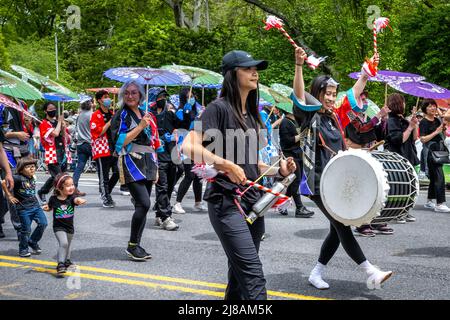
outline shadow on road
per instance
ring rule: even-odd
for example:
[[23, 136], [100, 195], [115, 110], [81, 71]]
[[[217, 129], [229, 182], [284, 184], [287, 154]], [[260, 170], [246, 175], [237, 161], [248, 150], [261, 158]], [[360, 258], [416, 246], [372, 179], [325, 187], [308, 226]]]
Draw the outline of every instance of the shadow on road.
[[[309, 275], [305, 275], [298, 272], [289, 272], [291, 273], [277, 274], [266, 274], [267, 286], [271, 290], [288, 292], [302, 294], [300, 295], [343, 300], [383, 300], [374, 293], [377, 291], [372, 291], [367, 288], [366, 284], [363, 280], [359, 281], [350, 281], [331, 279], [324, 279], [330, 284], [330, 289], [326, 290], [319, 290], [313, 287], [308, 281]], [[279, 287], [281, 283], [283, 287]]]
[[394, 254], [395, 256], [406, 257], [413, 257], [434, 258], [450, 258], [450, 247], [425, 247], [421, 248], [413, 248], [407, 249], [403, 252], [402, 253]]
[[301, 230], [299, 231], [294, 233], [295, 236], [302, 238], [318, 240], [324, 240], [328, 234], [329, 233], [329, 229], [308, 229], [306, 230]]

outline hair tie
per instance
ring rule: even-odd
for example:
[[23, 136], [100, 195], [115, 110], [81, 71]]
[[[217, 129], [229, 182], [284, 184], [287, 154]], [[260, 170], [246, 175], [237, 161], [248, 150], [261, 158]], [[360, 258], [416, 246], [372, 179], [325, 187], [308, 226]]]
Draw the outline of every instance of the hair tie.
[[61, 176], [58, 180], [56, 185], [56, 189], [59, 189], [61, 181], [64, 179], [62, 178], [69, 177], [71, 176], [67, 174], [65, 174]]

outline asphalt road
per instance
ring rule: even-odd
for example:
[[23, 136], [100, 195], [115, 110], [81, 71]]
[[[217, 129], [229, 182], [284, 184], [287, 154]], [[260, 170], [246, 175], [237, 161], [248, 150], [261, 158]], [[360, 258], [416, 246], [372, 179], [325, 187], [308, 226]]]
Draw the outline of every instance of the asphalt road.
[[[47, 214], [49, 225], [40, 244], [44, 253], [27, 258], [19, 258], [17, 237], [8, 218], [4, 228], [6, 238], [0, 240], [0, 299], [100, 299], [133, 300], [147, 299], [158, 300], [222, 299], [227, 277], [227, 261], [219, 241], [212, 228], [206, 212], [192, 212], [193, 195], [190, 190], [182, 204], [188, 213], [174, 216], [181, 229], [177, 231], [166, 231], [154, 226], [154, 213], [150, 211], [143, 237], [142, 246], [152, 253], [153, 258], [146, 262], [133, 262], [128, 259], [125, 252], [130, 230], [130, 219], [133, 211], [129, 196], [121, 196], [117, 187], [112, 195], [118, 206], [112, 209], [102, 208], [99, 198], [96, 175], [84, 174], [79, 188], [88, 193], [86, 205], [77, 208], [75, 214], [75, 235], [73, 244], [72, 259], [80, 267], [62, 278], [57, 278], [54, 273], [57, 243], [51, 228], [51, 215]], [[357, 238], [367, 257], [373, 264], [394, 272], [393, 276], [380, 290], [369, 290], [366, 285], [366, 277], [363, 271], [349, 258], [341, 247], [330, 263], [324, 279], [330, 284], [330, 290], [320, 291], [309, 285], [307, 279], [311, 268], [315, 265], [322, 242], [328, 233], [329, 223], [310, 201], [304, 200], [308, 207], [313, 208], [316, 214], [311, 219], [300, 219], [293, 217], [293, 207], [288, 217], [271, 212], [266, 218], [266, 239], [261, 243], [260, 255], [263, 265], [270, 299], [354, 299], [358, 300], [427, 299], [450, 299], [450, 214], [438, 213], [423, 209], [425, 191], [423, 191], [412, 213], [417, 217], [417, 222], [391, 225], [395, 230], [394, 235], [378, 235], [373, 238]], [[38, 180], [43, 181], [41, 174]]]

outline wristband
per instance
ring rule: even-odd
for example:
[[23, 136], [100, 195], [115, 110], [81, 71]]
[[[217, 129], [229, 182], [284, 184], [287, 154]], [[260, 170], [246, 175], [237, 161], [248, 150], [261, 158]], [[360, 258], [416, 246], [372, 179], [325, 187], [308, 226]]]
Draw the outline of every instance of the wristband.
[[276, 177], [280, 178], [284, 178], [287, 176], [283, 176], [280, 171], [281, 169], [281, 167], [278, 167], [278, 169]]

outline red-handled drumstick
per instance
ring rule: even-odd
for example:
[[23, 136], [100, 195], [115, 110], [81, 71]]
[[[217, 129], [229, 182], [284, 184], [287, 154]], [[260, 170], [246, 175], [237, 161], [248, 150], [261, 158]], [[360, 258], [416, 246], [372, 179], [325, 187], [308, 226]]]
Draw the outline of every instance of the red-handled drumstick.
[[281, 198], [284, 198], [289, 199], [290, 197], [278, 192], [276, 192], [269, 188], [263, 186], [250, 180], [246, 180], [246, 185], [248, 185], [257, 189], [265, 192], [270, 193]]
[[[264, 20], [265, 25], [266, 23], [265, 30], [269, 30], [273, 28], [275, 28], [279, 30], [294, 47], [294, 48], [298, 48], [299, 47], [292, 38], [286, 31], [283, 27], [283, 23], [282, 20], [274, 16], [268, 16], [265, 22]], [[317, 68], [320, 63], [324, 61], [327, 57], [316, 57], [313, 55], [307, 57], [306, 62], [309, 67], [313, 70]]]
[[384, 17], [380, 17], [380, 18], [375, 19], [373, 25], [373, 33], [374, 49], [374, 53], [377, 53], [377, 34], [387, 27], [389, 27], [392, 31], [392, 29], [389, 25], [389, 19]]
[[[209, 181], [213, 181], [215, 176], [216, 176], [220, 173], [225, 174], [227, 173], [220, 171], [216, 170], [213, 166], [202, 164], [197, 164], [193, 166], [191, 171], [195, 174], [201, 178]], [[265, 187], [261, 185], [256, 182], [250, 180], [246, 180], [245, 184], [251, 187], [256, 188], [265, 192], [270, 193], [281, 198], [285, 198], [289, 199], [290, 197], [278, 192], [274, 192], [272, 189]], [[242, 192], [238, 191], [239, 195], [243, 195], [248, 188]]]

